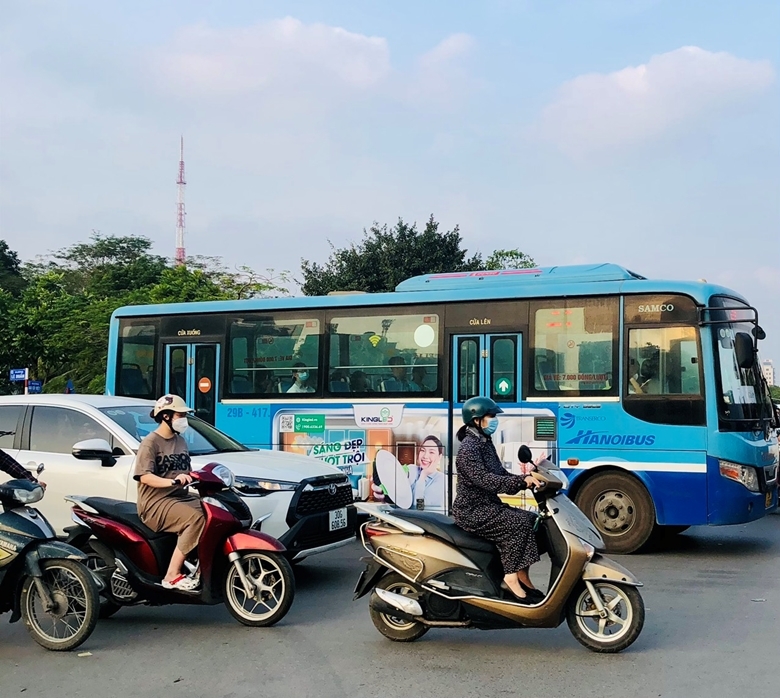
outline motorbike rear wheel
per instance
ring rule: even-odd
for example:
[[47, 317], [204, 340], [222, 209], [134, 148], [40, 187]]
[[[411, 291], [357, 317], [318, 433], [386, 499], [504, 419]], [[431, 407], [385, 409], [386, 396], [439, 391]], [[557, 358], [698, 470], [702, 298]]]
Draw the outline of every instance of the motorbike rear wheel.
[[267, 627], [275, 624], [287, 614], [293, 602], [295, 594], [295, 581], [291, 565], [285, 557], [276, 553], [256, 552], [243, 553], [238, 563], [242, 568], [245, 575], [255, 588], [255, 595], [248, 595], [236, 567], [236, 563], [231, 563], [225, 579], [225, 603], [232, 616], [242, 624], [255, 627]]
[[645, 611], [643, 600], [638, 590], [634, 587], [606, 581], [593, 582], [593, 586], [607, 612], [607, 618], [601, 617], [589, 590], [584, 584], [572, 594], [567, 603], [566, 612], [568, 626], [573, 635], [583, 645], [596, 653], [617, 653], [627, 648], [637, 639], [644, 625]]
[[[371, 619], [377, 630], [388, 639], [397, 642], [412, 642], [423, 636], [429, 628], [418, 622], [392, 616], [375, 610], [369, 606]], [[391, 592], [402, 595], [417, 596], [419, 592], [411, 583], [398, 573], [392, 572], [383, 577], [375, 587]]]
[[40, 563], [42, 571], [42, 580], [55, 606], [47, 612], [34, 578], [29, 576], [24, 581], [21, 594], [21, 609], [22, 617], [32, 638], [41, 646], [51, 651], [67, 651], [79, 646], [91, 635], [98, 621], [99, 609], [99, 595], [97, 587], [90, 573], [84, 565], [79, 562], [70, 560], [45, 560]]

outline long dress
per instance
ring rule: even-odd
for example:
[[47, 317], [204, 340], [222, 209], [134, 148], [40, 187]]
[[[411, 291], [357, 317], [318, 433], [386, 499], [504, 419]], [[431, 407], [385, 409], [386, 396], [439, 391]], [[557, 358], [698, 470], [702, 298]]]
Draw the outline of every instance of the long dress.
[[483, 537], [495, 543], [499, 551], [505, 574], [512, 574], [529, 567], [540, 559], [533, 528], [536, 515], [530, 512], [512, 507], [500, 500], [497, 494], [515, 494], [527, 487], [523, 477], [507, 473], [499, 458], [494, 445], [490, 439], [473, 428], [469, 428], [464, 436], [456, 459], [457, 473], [457, 494], [453, 504], [453, 513], [456, 524], [465, 530]]

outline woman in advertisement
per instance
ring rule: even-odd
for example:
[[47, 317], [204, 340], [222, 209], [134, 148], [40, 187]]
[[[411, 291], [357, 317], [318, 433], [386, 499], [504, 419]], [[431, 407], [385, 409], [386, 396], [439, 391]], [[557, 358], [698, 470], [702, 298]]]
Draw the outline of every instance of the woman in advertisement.
[[426, 508], [443, 508], [444, 504], [445, 482], [445, 475], [440, 469], [440, 464], [444, 449], [442, 442], [436, 436], [430, 435], [423, 440], [418, 449], [416, 466], [410, 468], [409, 477], [412, 493], [412, 501], [416, 503], [422, 500]]
[[415, 465], [403, 465], [388, 451], [380, 450], [375, 460], [374, 479], [372, 487], [374, 500], [391, 502], [402, 508], [410, 508], [415, 505], [420, 508], [433, 509], [443, 509], [445, 501], [445, 474], [439, 469], [444, 450], [441, 440], [433, 434], [425, 437], [418, 447]]

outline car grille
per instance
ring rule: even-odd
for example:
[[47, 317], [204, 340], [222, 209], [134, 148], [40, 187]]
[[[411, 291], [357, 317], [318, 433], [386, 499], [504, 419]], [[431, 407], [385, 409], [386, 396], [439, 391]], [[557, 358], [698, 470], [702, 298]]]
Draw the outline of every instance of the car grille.
[[320, 483], [314, 483], [310, 482], [306, 484], [298, 499], [295, 511], [296, 515], [303, 516], [329, 511], [350, 505], [354, 501], [351, 483], [346, 479]]

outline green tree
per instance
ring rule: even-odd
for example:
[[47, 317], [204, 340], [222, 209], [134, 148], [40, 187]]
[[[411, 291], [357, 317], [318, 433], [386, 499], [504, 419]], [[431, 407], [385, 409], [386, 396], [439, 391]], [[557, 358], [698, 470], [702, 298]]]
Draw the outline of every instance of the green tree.
[[439, 232], [439, 223], [431, 216], [422, 231], [400, 219], [394, 227], [374, 225], [364, 232], [362, 241], [338, 249], [331, 243], [330, 258], [323, 264], [302, 259], [302, 290], [305, 295], [323, 295], [333, 291], [350, 291], [385, 292], [392, 291], [400, 282], [417, 275], [458, 271], [492, 270], [506, 268], [523, 268], [536, 266], [533, 260], [519, 250], [496, 250], [485, 261], [479, 253], [470, 256], [463, 243], [459, 228], [444, 232]]
[[533, 268], [537, 267], [535, 261], [529, 256], [516, 248], [509, 250], [495, 250], [487, 259], [483, 269], [490, 270], [514, 269]]
[[770, 392], [772, 400], [776, 402], [780, 403], [780, 386], [770, 386]]
[[0, 290], [4, 291], [15, 296], [21, 292], [26, 283], [21, 271], [20, 261], [16, 252], [10, 249], [6, 241], [0, 238]]
[[[44, 391], [59, 393], [70, 379], [79, 392], [100, 392], [104, 391], [108, 332], [111, 313], [117, 308], [125, 305], [247, 298], [253, 296], [286, 294], [287, 274], [269, 271], [263, 276], [244, 266], [232, 271], [224, 267], [218, 258], [193, 258], [184, 266], [174, 266], [166, 259], [151, 253], [151, 241], [142, 237], [111, 237], [95, 233], [88, 242], [71, 246], [24, 267], [25, 285], [16, 295], [0, 287], [0, 331], [4, 339], [0, 347], [0, 391], [7, 392], [13, 388], [5, 379], [9, 367], [29, 367], [34, 377], [45, 382]], [[20, 273], [18, 257], [6, 247], [5, 251], [11, 273]]]

